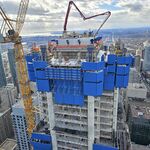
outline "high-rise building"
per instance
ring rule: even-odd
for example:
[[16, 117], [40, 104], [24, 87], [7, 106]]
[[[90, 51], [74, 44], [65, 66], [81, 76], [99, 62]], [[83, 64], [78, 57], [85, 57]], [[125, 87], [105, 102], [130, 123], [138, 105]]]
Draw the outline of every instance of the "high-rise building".
[[17, 103], [16, 102], [16, 99], [18, 95], [16, 87], [15, 88], [14, 84], [7, 84], [7, 85], [1, 88], [0, 89], [0, 95], [1, 101], [3, 101], [7, 106], [7, 107], [11, 108], [13, 104]]
[[[0, 109], [0, 144], [6, 140], [6, 138], [12, 138], [13, 136], [13, 130], [11, 116], [11, 110], [12, 109], [8, 108], [4, 111], [1, 111], [1, 107]], [[5, 107], [5, 105], [2, 106]]]
[[11, 72], [8, 58], [7, 51], [5, 51], [2, 53], [2, 57], [4, 69], [6, 80], [7, 84], [12, 83], [13, 83], [13, 80]]
[[14, 85], [17, 87], [18, 87], [17, 76], [16, 71], [15, 58], [14, 50], [12, 49], [8, 49], [8, 54], [7, 52], [9, 63], [10, 69], [13, 80]]
[[150, 41], [146, 41], [144, 44], [145, 49], [144, 53], [144, 57], [143, 68], [144, 71], [150, 71], [150, 62], [149, 64], [150, 56]]
[[11, 111], [12, 105], [16, 102], [15, 100], [17, 96], [17, 91], [13, 84], [5, 86], [1, 88], [0, 89], [0, 143], [4, 141], [5, 140], [7, 139], [5, 138], [11, 138], [13, 135], [13, 130], [11, 118]]
[[[30, 81], [36, 82], [37, 86], [37, 89], [42, 96], [42, 108], [40, 112], [46, 117], [48, 116], [48, 120], [49, 128], [47, 127], [46, 118], [34, 131], [31, 137], [31, 143], [35, 150], [42, 149], [46, 150], [50, 149], [57, 150], [90, 150], [105, 149], [117, 150], [119, 147], [117, 143], [117, 114], [118, 102], [120, 98], [120, 93], [119, 88], [126, 88], [128, 84], [129, 68], [132, 61], [131, 57], [123, 56], [118, 57], [113, 54], [108, 55], [105, 57], [102, 51], [97, 51], [91, 43], [91, 38], [71, 39], [61, 39], [57, 41], [55, 50], [51, 50], [53, 57], [46, 60], [50, 62], [43, 61], [43, 59], [33, 59], [35, 55], [29, 55], [26, 57]], [[43, 137], [45, 132], [45, 138]]]
[[[29, 137], [27, 131], [27, 124], [25, 114], [24, 105], [23, 107], [23, 103], [20, 99], [15, 101], [19, 101], [17, 103], [13, 105], [12, 110], [12, 115], [11, 113], [13, 126], [15, 137], [17, 142], [18, 148], [18, 150], [30, 150], [31, 148], [29, 142]], [[38, 110], [39, 102], [39, 95], [36, 93], [35, 92], [32, 96], [34, 104], [34, 105]], [[40, 117], [39, 113], [35, 113], [35, 119], [36, 125], [38, 125], [40, 121]]]
[[2, 57], [1, 52], [0, 54], [0, 87], [6, 86], [7, 83], [5, 74], [4, 69]]
[[27, 131], [27, 125], [25, 115], [24, 109], [22, 101], [19, 100], [19, 102], [15, 104], [12, 108], [12, 119], [14, 131], [15, 136], [17, 143], [18, 150], [30, 150], [29, 137]]

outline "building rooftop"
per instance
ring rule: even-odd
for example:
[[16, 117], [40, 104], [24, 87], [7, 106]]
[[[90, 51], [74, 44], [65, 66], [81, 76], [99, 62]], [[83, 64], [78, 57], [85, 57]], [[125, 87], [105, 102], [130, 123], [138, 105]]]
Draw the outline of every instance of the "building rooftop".
[[132, 144], [132, 150], [150, 150], [150, 147], [142, 145], [134, 144]]
[[133, 98], [146, 99], [147, 97], [147, 89], [145, 85], [143, 84], [145, 83], [129, 83], [128, 85], [127, 92], [127, 96]]
[[150, 103], [149, 102], [141, 101], [143, 102], [133, 101], [131, 102], [130, 103], [132, 117], [138, 118], [143, 117], [144, 119], [148, 119], [149, 121], [150, 117]]
[[16, 148], [17, 144], [15, 140], [11, 139], [6, 139], [0, 146], [0, 150], [14, 150]]

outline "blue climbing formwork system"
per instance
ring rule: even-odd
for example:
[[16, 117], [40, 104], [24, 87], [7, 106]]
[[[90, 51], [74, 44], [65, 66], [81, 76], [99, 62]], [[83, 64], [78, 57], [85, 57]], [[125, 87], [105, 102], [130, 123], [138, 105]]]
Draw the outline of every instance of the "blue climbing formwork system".
[[95, 62], [84, 62], [82, 63], [80, 68], [74, 68], [68, 67], [70, 68], [63, 67], [49, 66], [47, 62], [46, 61], [42, 61], [38, 59], [37, 55], [33, 56], [30, 55], [26, 57], [29, 75], [30, 80], [36, 83], [38, 91], [45, 92], [53, 92], [54, 96], [55, 103], [60, 104], [76, 105], [83, 106], [84, 104], [84, 97], [87, 96], [100, 96], [102, 95], [104, 90], [107, 91], [113, 91], [115, 87], [116, 88], [126, 88], [128, 84], [129, 75], [130, 67], [132, 63], [132, 57], [130, 56], [117, 56], [113, 54], [109, 54], [108, 57], [107, 62], [103, 61]]

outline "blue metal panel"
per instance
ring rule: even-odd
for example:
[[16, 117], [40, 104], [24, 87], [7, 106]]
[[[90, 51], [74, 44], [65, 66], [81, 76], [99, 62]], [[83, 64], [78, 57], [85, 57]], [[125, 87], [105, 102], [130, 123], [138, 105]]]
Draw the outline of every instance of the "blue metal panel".
[[52, 150], [52, 144], [47, 144], [39, 142], [31, 142], [33, 141], [30, 142], [33, 147], [34, 150]]
[[37, 79], [46, 79], [46, 74], [45, 70], [36, 70], [35, 73]]
[[115, 64], [117, 56], [113, 54], [109, 54], [108, 56], [108, 60], [107, 63], [110, 64]]
[[99, 144], [93, 144], [93, 150], [120, 150], [118, 148], [107, 146]]
[[99, 82], [103, 81], [104, 76], [104, 72], [102, 71], [98, 72], [85, 72], [84, 75], [84, 82]]
[[82, 65], [82, 69], [84, 70], [88, 70], [93, 71], [100, 70], [104, 69], [105, 65], [105, 62], [103, 61], [101, 62], [97, 62], [99, 63], [94, 62], [96, 63], [90, 62], [83, 62]]
[[57, 92], [55, 94], [55, 103], [65, 105], [76, 105], [83, 106], [84, 104], [84, 99], [83, 95], [76, 95], [68, 94], [64, 94]]
[[83, 106], [84, 102], [84, 98], [82, 92], [81, 86], [81, 82], [80, 81], [76, 81], [62, 80], [54, 80], [54, 91], [55, 103], [59, 104], [78, 105]]
[[72, 80], [81, 80], [81, 70], [79, 69], [75, 69], [71, 68], [73, 69], [70, 69], [66, 68], [68, 69], [64, 68], [46, 68], [46, 74], [47, 78], [52, 79], [57, 79]]
[[125, 75], [129, 74], [130, 68], [129, 66], [117, 66], [117, 72], [115, 72], [119, 75]]
[[103, 91], [103, 82], [98, 83], [86, 82], [85, 82], [83, 86], [83, 91], [84, 95], [89, 96], [101, 96]]
[[107, 73], [106, 73], [104, 77], [104, 90], [108, 90], [113, 91], [114, 90], [115, 82], [115, 74]]
[[33, 63], [29, 62], [27, 62], [27, 66], [28, 70], [33, 71], [34, 71]]
[[116, 78], [116, 87], [119, 88], [126, 88], [128, 85], [129, 76], [128, 75], [124, 76], [117, 75]]
[[32, 133], [31, 138], [32, 139], [37, 139], [45, 141], [51, 141], [52, 140], [50, 135], [46, 134], [34, 133]]
[[52, 140], [51, 136], [47, 134], [37, 133], [32, 133], [30, 142], [34, 149], [35, 150], [52, 150]]
[[35, 61], [34, 60], [33, 65], [35, 69], [41, 69], [46, 68], [48, 64], [47, 63], [46, 61]]
[[36, 59], [40, 57], [40, 53], [38, 52], [34, 53], [32, 53], [33, 58]]
[[132, 59], [131, 56], [126, 57], [128, 56], [118, 56], [117, 59], [117, 64], [126, 65], [124, 64], [129, 65], [133, 64], [132, 63]]
[[37, 82], [37, 87], [38, 91], [45, 92], [50, 92], [51, 89], [50, 85], [51, 87], [50, 82], [49, 80], [43, 80], [37, 79], [36, 84]]
[[115, 73], [116, 69], [116, 65], [107, 65], [107, 72], [110, 73]]
[[31, 55], [26, 55], [25, 58], [27, 62], [32, 62], [33, 56]]
[[33, 71], [29, 71], [28, 69], [28, 72], [29, 80], [35, 82], [36, 81], [35, 72]]

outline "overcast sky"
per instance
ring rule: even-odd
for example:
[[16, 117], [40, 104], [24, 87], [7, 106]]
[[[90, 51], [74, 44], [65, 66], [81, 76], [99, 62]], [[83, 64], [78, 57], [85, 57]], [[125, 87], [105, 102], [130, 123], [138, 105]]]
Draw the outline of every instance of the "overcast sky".
[[[149, 18], [150, 10], [150, 0], [73, 0], [76, 4], [85, 15], [88, 16], [107, 11], [111, 11], [112, 12], [112, 16], [104, 26], [103, 28], [119, 28], [136, 27], [140, 27], [149, 26], [150, 22], [150, 16]], [[54, 30], [62, 31], [63, 29], [63, 25], [66, 12], [68, 5], [69, 0], [30, 0], [30, 2], [28, 12], [22, 33], [23, 34], [25, 35], [30, 34], [35, 34], [48, 33], [51, 31], [56, 31]], [[68, 26], [68, 30], [87, 29], [91, 29], [96, 28], [100, 25], [101, 21], [105, 18], [100, 17], [99, 18], [84, 22], [79, 16], [79, 15], [75, 10], [74, 8], [73, 8], [70, 15]], [[0, 0], [0, 3], [10, 17], [14, 19], [16, 16], [20, 0]]]

